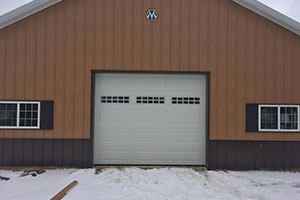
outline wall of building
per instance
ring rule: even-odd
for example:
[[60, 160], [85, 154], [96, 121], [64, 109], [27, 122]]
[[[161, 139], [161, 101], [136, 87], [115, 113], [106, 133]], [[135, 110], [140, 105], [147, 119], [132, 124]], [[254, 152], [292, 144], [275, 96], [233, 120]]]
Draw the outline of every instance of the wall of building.
[[9, 139], [0, 139], [0, 166], [53, 166], [86, 167], [90, 167], [93, 165], [92, 156], [92, 144], [91, 140], [85, 139]]
[[[296, 91], [300, 83], [300, 37], [236, 4], [230, 0], [114, 0], [65, 0], [60, 3], [10, 26], [0, 30], [0, 100], [55, 100], [54, 119], [54, 130], [0, 130], [0, 138], [90, 139], [91, 103], [91, 70], [179, 71], [211, 72], [210, 89], [210, 140], [271, 140], [300, 141], [300, 133], [245, 133], [245, 103], [279, 103], [300, 104], [300, 93]], [[160, 15], [157, 22], [149, 24], [144, 16], [148, 8], [156, 8]]]
[[215, 140], [209, 142], [210, 149], [208, 155], [207, 167], [210, 169], [219, 169], [242, 170], [247, 170], [270, 169], [292, 169], [299, 168], [300, 164], [299, 156], [300, 150], [300, 142], [296, 141], [290, 142], [292, 141], [241, 141]]

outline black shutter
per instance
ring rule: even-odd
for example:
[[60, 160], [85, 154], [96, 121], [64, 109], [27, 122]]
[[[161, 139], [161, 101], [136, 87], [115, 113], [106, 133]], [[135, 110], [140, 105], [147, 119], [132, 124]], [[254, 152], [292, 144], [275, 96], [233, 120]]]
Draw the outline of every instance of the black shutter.
[[246, 104], [246, 132], [258, 132], [258, 104]]
[[52, 130], [53, 128], [54, 109], [54, 101], [41, 101], [41, 105], [40, 120], [40, 129], [47, 130]]

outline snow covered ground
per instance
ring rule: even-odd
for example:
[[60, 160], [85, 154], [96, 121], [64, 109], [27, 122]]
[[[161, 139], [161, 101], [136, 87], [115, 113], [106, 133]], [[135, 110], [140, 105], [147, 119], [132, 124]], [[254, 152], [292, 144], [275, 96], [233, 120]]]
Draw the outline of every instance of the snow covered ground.
[[21, 172], [16, 172], [0, 170], [0, 176], [10, 177], [9, 181], [0, 181], [0, 200], [23, 199], [21, 200], [49, 199], [64, 187], [74, 180], [79, 182], [67, 195], [64, 199], [77, 200], [92, 199], [109, 200], [138, 200], [142, 199], [157, 200], [199, 200], [203, 199], [208, 200], [212, 199], [215, 200], [253, 199], [262, 200], [276, 199], [300, 200], [300, 172], [280, 172], [258, 171], [241, 172], [207, 171], [199, 171], [189, 168], [168, 168], [150, 169], [146, 170], [138, 168], [106, 168], [96, 175], [94, 169], [66, 169], [48, 170], [44, 173], [35, 177], [31, 176], [20, 177]]

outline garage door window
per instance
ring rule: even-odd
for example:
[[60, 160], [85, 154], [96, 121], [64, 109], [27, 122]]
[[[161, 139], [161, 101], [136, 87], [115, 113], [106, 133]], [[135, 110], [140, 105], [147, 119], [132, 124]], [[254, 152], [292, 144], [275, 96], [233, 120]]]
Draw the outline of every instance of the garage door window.
[[9, 129], [13, 128], [18, 129], [38, 129], [40, 125], [40, 102], [0, 102], [0, 128]]
[[136, 103], [141, 104], [164, 104], [165, 102], [165, 97], [151, 96], [140, 96], [136, 97]]
[[101, 96], [101, 103], [127, 103], [125, 104], [129, 103], [129, 96]]
[[259, 131], [299, 131], [299, 106], [295, 105], [259, 105]]
[[200, 104], [200, 97], [172, 97], [172, 104]]

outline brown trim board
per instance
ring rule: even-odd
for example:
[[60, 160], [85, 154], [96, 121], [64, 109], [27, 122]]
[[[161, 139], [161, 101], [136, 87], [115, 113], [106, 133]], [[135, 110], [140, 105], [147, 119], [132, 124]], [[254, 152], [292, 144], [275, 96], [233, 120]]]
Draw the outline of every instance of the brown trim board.
[[78, 167], [92, 167], [91, 146], [92, 143], [90, 139], [0, 139], [0, 166], [41, 166]]
[[[209, 150], [207, 159], [208, 163], [207, 165], [208, 169], [252, 170], [261, 169], [291, 169], [300, 168], [300, 161], [299, 157], [300, 151], [300, 142], [261, 141], [224, 141], [210, 140], [207, 145]], [[69, 167], [80, 167], [84, 168], [93, 166], [92, 157], [92, 140], [84, 139], [0, 139], [0, 166], [46, 166]]]
[[219, 169], [242, 170], [269, 169], [291, 169], [300, 168], [300, 161], [299, 157], [300, 151], [300, 142], [296, 142], [288, 141], [290, 142], [274, 141], [249, 141], [211, 140], [208, 145], [210, 150], [209, 153], [208, 169]]

